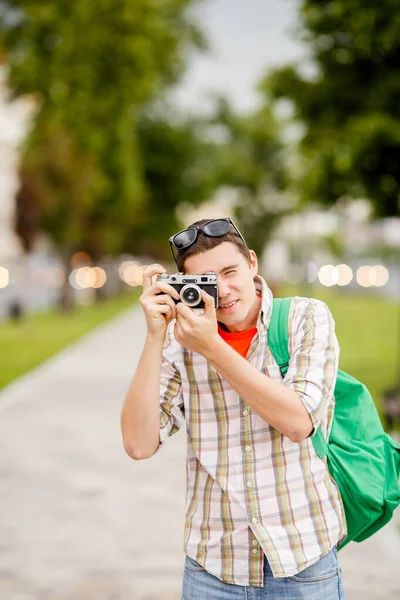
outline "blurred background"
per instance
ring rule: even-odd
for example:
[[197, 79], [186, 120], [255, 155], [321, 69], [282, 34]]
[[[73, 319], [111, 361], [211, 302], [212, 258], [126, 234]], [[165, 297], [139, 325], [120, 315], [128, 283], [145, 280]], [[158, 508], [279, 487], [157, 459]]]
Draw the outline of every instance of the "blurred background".
[[[118, 319], [136, 309], [144, 266], [156, 260], [174, 272], [167, 237], [199, 218], [231, 216], [258, 255], [261, 272], [277, 296], [302, 295], [324, 299], [335, 319], [341, 350], [341, 367], [369, 386], [386, 429], [397, 435], [400, 428], [400, 61], [400, 23], [397, 2], [385, 0], [375, 5], [357, 0], [143, 0], [53, 1], [0, 0], [0, 389], [0, 411], [21, 402], [32, 403], [31, 385], [38, 372], [47, 378], [37, 396], [46, 400], [59, 375], [38, 366], [71, 348], [82, 348], [75, 358], [94, 385], [99, 384], [99, 371], [84, 359], [105, 343], [100, 370], [120, 380], [113, 417], [119, 409], [145, 335], [139, 322], [128, 332]], [[20, 588], [8, 587], [4, 598], [61, 598], [52, 587], [40, 593], [33, 583]], [[21, 418], [9, 412], [3, 429], [6, 451], [17, 448], [9, 439]], [[93, 348], [82, 335], [101, 325], [109, 327]], [[121, 363], [107, 356], [116, 343]], [[20, 548], [8, 535], [3, 548]], [[16, 487], [3, 497], [14, 505]], [[83, 371], [71, 367], [72, 376], [79, 382]], [[26, 484], [21, 463], [21, 490]], [[68, 598], [91, 597], [74, 592]], [[44, 435], [54, 434], [54, 422]], [[147, 468], [135, 465], [144, 477]], [[128, 351], [132, 362], [123, 362]]]

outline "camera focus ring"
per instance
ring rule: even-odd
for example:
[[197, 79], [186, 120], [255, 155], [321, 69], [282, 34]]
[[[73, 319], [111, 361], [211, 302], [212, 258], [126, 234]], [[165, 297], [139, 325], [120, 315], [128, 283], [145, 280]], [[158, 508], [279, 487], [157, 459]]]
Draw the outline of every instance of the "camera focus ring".
[[187, 284], [181, 288], [180, 295], [181, 301], [185, 304], [190, 307], [195, 307], [201, 302], [202, 298], [201, 288], [195, 284]]

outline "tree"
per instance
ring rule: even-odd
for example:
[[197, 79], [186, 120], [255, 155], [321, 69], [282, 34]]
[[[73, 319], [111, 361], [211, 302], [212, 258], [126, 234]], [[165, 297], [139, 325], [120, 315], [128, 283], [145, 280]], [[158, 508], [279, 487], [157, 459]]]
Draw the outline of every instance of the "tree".
[[311, 79], [303, 76], [294, 64], [268, 74], [260, 86], [268, 102], [286, 98], [293, 103], [295, 119], [304, 126], [304, 134], [299, 144], [300, 184], [303, 200], [307, 202], [313, 200], [331, 205], [342, 197], [367, 197], [373, 204], [376, 217], [399, 215], [400, 181], [400, 72], [400, 22], [398, 18], [398, 2], [394, 0], [383, 0], [379, 3], [366, 3], [362, 0], [302, 0], [300, 13], [303, 38], [308, 45], [317, 75]]
[[131, 239], [135, 240], [136, 247], [139, 252], [161, 259], [170, 258], [167, 238], [183, 226], [178, 217], [177, 207], [187, 204], [197, 205], [210, 197], [217, 184], [214, 161], [215, 144], [208, 140], [206, 135], [207, 125], [205, 119], [180, 117], [169, 106], [164, 106], [162, 111], [149, 111], [138, 119], [137, 133], [145, 184], [148, 194], [148, 204], [151, 210], [147, 211], [143, 219], [128, 232], [125, 244], [127, 250]]
[[95, 4], [89, 0], [75, 2], [38, 0], [33, 3], [28, 0], [0, 0], [0, 55], [5, 57], [8, 70], [8, 83], [14, 97], [30, 95], [35, 99], [37, 111], [32, 130], [26, 145], [21, 167], [22, 183], [18, 204], [20, 208], [32, 205], [29, 224], [21, 210], [18, 230], [25, 235], [25, 246], [29, 247], [35, 234], [39, 229], [46, 232], [66, 261], [75, 249], [87, 250], [96, 261], [102, 253], [118, 253], [126, 242], [125, 232], [145, 220], [149, 204], [136, 132], [139, 111], [146, 102], [161, 94], [164, 89], [178, 79], [184, 68], [186, 48], [203, 44], [202, 37], [187, 14], [193, 0], [99, 0]]
[[224, 141], [220, 142], [215, 157], [218, 185], [235, 188], [239, 196], [235, 209], [236, 216], [248, 244], [261, 256], [266, 243], [278, 221], [289, 209], [288, 198], [281, 193], [286, 186], [286, 177], [280, 126], [271, 109], [268, 105], [244, 115], [236, 113], [226, 100], [221, 99], [213, 121], [214, 125], [222, 129]]

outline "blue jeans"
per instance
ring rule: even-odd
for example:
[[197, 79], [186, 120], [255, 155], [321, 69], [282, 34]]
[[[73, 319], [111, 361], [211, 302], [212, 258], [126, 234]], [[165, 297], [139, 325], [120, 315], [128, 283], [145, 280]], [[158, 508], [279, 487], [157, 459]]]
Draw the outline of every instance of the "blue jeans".
[[264, 588], [225, 583], [206, 571], [194, 560], [186, 556], [183, 580], [182, 600], [299, 600], [303, 599], [312, 600], [344, 600], [344, 594], [342, 584], [341, 572], [338, 562], [336, 546], [331, 551], [314, 564], [294, 576], [274, 579], [267, 559], [264, 557]]

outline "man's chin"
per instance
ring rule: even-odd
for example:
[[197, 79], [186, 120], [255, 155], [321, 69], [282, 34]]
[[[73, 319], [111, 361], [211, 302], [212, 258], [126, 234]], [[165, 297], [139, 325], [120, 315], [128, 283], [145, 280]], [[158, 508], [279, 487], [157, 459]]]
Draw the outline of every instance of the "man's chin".
[[224, 314], [223, 312], [219, 311], [217, 314], [217, 318], [219, 322], [230, 326], [234, 326], [240, 324], [243, 320], [243, 316], [236, 313], [236, 314], [230, 313]]

